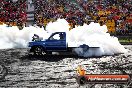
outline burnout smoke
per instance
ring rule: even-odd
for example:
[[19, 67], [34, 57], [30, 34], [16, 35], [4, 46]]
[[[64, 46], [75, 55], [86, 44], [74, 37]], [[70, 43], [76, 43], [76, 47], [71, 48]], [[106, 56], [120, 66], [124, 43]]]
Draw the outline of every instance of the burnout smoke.
[[[89, 24], [90, 25], [85, 24], [82, 26], [80, 26], [76, 27], [69, 31], [69, 27], [70, 28], [67, 21], [63, 19], [59, 19], [55, 22], [50, 22], [46, 27], [46, 31], [42, 28], [32, 26], [26, 27], [23, 28], [23, 30], [19, 30], [16, 26], [10, 27], [5, 26], [7, 25], [0, 25], [0, 49], [17, 48], [27, 48], [28, 42], [32, 40], [32, 36], [35, 34], [39, 35], [39, 36], [44, 38], [42, 39], [47, 39], [50, 35], [51, 33], [56, 32], [66, 32], [67, 34], [67, 38], [68, 47], [79, 47], [74, 49], [74, 51], [80, 56], [88, 57], [93, 56], [111, 55], [113, 55], [119, 53], [124, 53], [126, 52], [125, 48], [121, 45], [116, 37], [110, 36], [109, 32], [108, 34], [107, 32], [107, 28], [105, 25], [101, 26], [97, 23], [93, 23], [93, 22]], [[98, 48], [87, 48], [85, 49], [79, 46], [84, 44], [86, 44], [87, 47], [100, 47]]]
[[119, 42], [117, 37], [112, 36], [111, 37], [109, 33], [107, 33], [107, 27], [105, 25], [101, 26], [97, 23], [96, 23], [93, 22], [88, 25], [84, 24], [85, 25], [81, 26], [75, 28], [70, 31], [70, 41], [75, 41], [74, 46], [76, 43], [76, 46], [81, 46], [79, 45], [85, 44], [89, 46], [90, 47], [100, 47], [98, 48], [90, 48], [84, 51], [84, 49], [80, 47], [75, 49], [75, 52], [80, 56], [88, 57], [95, 56], [110, 55], [112, 55], [120, 53], [125, 53], [126, 51], [124, 47]]
[[24, 27], [23, 30], [19, 30], [17, 26], [10, 27], [6, 27], [8, 26], [4, 24], [5, 25], [0, 25], [0, 49], [4, 49], [15, 48], [27, 48], [28, 42], [32, 40], [32, 36], [35, 34], [37, 34], [41, 37], [46, 38], [48, 38], [49, 35], [48, 34], [43, 28], [35, 27], [34, 26]]

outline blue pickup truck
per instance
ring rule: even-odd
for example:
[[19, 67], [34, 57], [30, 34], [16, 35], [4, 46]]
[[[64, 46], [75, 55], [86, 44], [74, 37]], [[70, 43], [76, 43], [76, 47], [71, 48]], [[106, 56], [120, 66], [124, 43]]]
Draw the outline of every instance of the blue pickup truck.
[[[44, 40], [41, 39], [41, 37], [40, 39], [38, 35], [34, 35], [33, 38], [32, 42], [29, 42], [29, 47], [31, 47], [30, 49], [30, 53], [31, 52], [35, 55], [51, 54], [53, 53], [51, 52], [69, 52], [73, 51], [74, 48], [77, 48], [75, 47], [68, 47], [68, 45], [66, 41], [66, 33], [64, 32], [54, 32], [56, 33], [52, 33], [50, 37], [48, 39]], [[84, 44], [79, 47], [86, 49], [87, 51], [89, 47], [89, 46]]]

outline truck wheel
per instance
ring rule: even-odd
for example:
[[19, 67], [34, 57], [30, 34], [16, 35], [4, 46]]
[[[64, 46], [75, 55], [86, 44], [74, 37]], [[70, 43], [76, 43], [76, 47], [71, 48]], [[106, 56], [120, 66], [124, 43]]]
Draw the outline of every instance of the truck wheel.
[[87, 50], [89, 50], [89, 46], [87, 45], [85, 45], [83, 49], [86, 53]]
[[35, 47], [34, 48], [34, 55], [42, 55], [43, 53], [43, 48], [41, 46], [37, 46]]
[[83, 50], [85, 53], [88, 49], [89, 51], [89, 46], [85, 44], [81, 45], [78, 47], [83, 48]]

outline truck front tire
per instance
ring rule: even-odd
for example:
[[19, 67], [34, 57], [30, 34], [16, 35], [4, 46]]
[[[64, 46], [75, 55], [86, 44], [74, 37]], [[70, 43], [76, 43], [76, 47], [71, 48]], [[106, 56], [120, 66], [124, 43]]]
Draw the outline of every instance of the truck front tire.
[[43, 49], [41, 46], [35, 46], [33, 50], [35, 56], [36, 55], [43, 55], [44, 50]]

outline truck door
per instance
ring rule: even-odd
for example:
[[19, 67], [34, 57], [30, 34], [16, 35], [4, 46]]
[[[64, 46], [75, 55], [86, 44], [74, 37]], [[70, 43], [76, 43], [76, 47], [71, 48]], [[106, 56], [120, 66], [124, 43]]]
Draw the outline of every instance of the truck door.
[[64, 33], [56, 33], [52, 35], [51, 35], [48, 40], [46, 44], [46, 50], [53, 51], [63, 51], [64, 50], [65, 51], [67, 46], [66, 45], [66, 34]]

